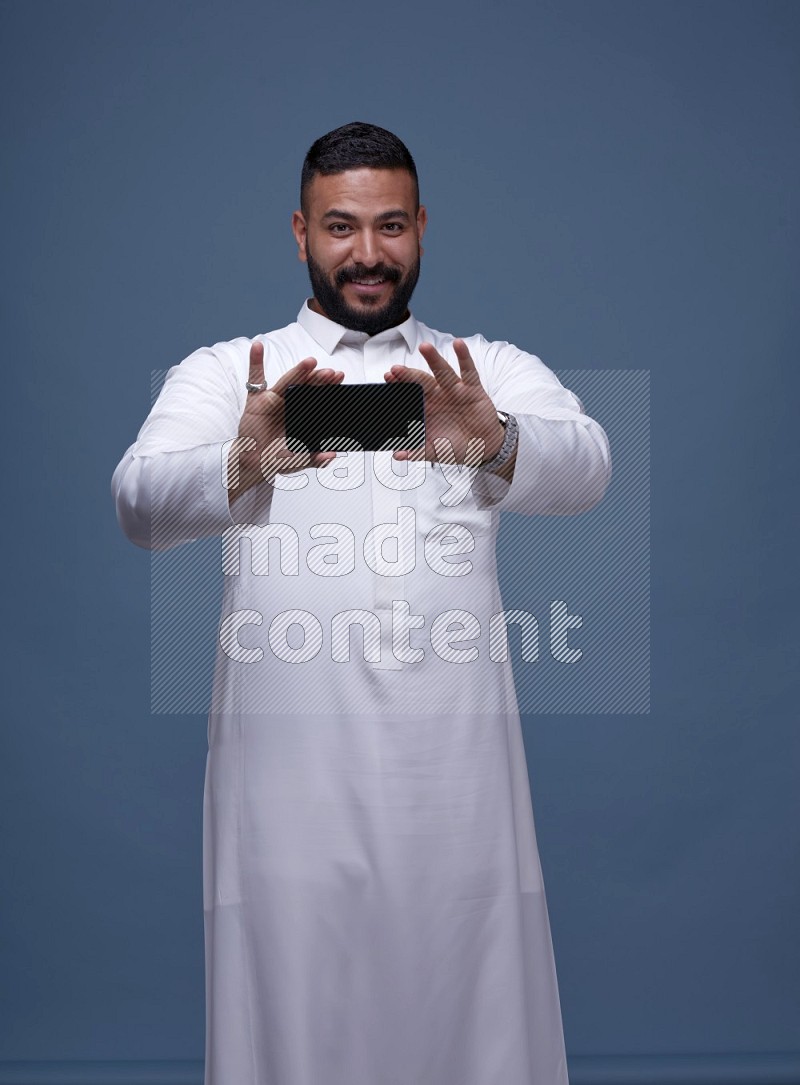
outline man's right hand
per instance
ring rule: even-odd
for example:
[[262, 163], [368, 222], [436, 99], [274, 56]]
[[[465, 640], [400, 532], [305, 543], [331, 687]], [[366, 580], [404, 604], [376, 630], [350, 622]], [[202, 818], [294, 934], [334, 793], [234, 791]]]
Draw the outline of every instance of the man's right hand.
[[[344, 379], [344, 372], [327, 368], [316, 370], [317, 360], [310, 356], [279, 377], [273, 386], [257, 392], [248, 392], [245, 408], [240, 421], [238, 435], [229, 452], [227, 477], [229, 505], [251, 487], [263, 481], [271, 482], [276, 473], [288, 473], [311, 467], [323, 466], [335, 458], [336, 452], [298, 453], [290, 452], [286, 445], [284, 419], [284, 396], [287, 386], [294, 384], [338, 384]], [[264, 365], [264, 345], [260, 342], [253, 342], [250, 349], [248, 382], [256, 386], [265, 382]]]

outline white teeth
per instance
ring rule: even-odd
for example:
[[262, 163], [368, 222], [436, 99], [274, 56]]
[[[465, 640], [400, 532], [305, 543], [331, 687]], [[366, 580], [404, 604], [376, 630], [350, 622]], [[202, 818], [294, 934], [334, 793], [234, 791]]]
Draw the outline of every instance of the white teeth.
[[355, 280], [355, 282], [361, 285], [379, 285], [385, 281], [382, 279], [379, 278], [375, 279], [367, 279]]

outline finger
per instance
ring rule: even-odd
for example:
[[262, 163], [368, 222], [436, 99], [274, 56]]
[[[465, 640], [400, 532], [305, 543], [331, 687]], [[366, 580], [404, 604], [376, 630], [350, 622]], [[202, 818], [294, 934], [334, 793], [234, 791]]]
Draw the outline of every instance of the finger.
[[310, 460], [310, 465], [313, 467], [325, 467], [336, 459], [336, 452], [321, 452], [312, 454]]
[[459, 363], [461, 377], [465, 384], [476, 385], [481, 385], [479, 374], [466, 344], [463, 339], [455, 339], [453, 343], [454, 350]]
[[422, 343], [418, 349], [430, 367], [439, 385], [444, 388], [453, 387], [459, 383], [460, 377], [431, 343]]
[[424, 392], [429, 392], [433, 390], [437, 387], [437, 381], [435, 377], [424, 371], [404, 366], [397, 365], [392, 367], [390, 371], [384, 374], [384, 379], [391, 383], [419, 383], [422, 387]]
[[261, 465], [262, 473], [265, 479], [271, 479], [276, 474], [288, 474], [311, 467], [312, 455], [305, 449], [290, 448], [276, 440], [269, 448], [262, 451], [261, 458]]
[[270, 390], [282, 396], [289, 385], [305, 383], [317, 365], [316, 359], [309, 357], [301, 361], [296, 365], [281, 375]]
[[255, 340], [251, 345], [249, 356], [249, 367], [248, 382], [252, 384], [260, 384], [265, 381], [264, 364], [264, 344]]
[[283, 454], [279, 453], [274, 460], [277, 472], [281, 474], [287, 474], [310, 468], [324, 468], [336, 459], [336, 452], [332, 451], [313, 453], [296, 453], [287, 448]]
[[399, 461], [424, 461], [426, 458], [431, 459], [433, 455], [426, 455], [428, 451], [428, 444], [422, 444], [410, 449], [398, 449], [393, 452], [393, 458]]
[[306, 383], [310, 385], [322, 385], [339, 384], [344, 378], [344, 371], [335, 371], [331, 369], [313, 370]]

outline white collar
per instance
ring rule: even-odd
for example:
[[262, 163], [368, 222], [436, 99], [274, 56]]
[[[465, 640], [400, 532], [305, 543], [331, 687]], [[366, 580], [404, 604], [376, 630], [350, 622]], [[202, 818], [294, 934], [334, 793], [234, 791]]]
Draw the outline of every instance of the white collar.
[[322, 348], [328, 355], [332, 355], [337, 346], [343, 343], [357, 343], [362, 344], [367, 341], [378, 343], [385, 343], [397, 338], [403, 338], [412, 354], [420, 341], [417, 321], [412, 314], [400, 324], [372, 336], [345, 328], [311, 309], [306, 299], [297, 317], [297, 321], [304, 329]]

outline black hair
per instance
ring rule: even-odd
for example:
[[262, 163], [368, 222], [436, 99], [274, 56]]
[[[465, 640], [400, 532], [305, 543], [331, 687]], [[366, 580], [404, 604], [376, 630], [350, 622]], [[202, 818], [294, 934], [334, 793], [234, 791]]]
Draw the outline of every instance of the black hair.
[[386, 129], [364, 122], [351, 122], [320, 137], [312, 145], [306, 155], [301, 172], [301, 207], [305, 215], [307, 209], [306, 196], [308, 186], [316, 175], [330, 175], [361, 168], [386, 169], [402, 169], [411, 174], [415, 186], [417, 207], [419, 207], [419, 187], [415, 163], [405, 144], [395, 135]]

